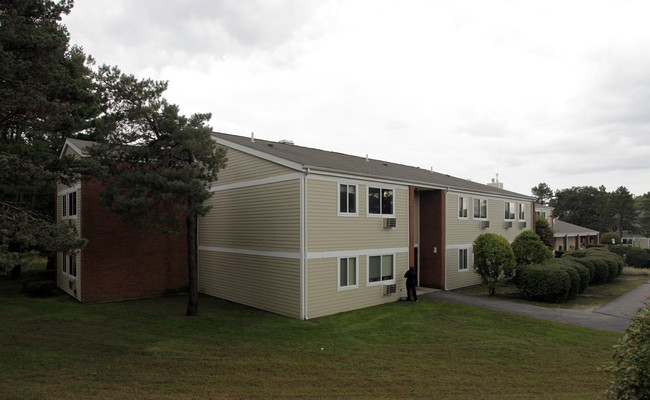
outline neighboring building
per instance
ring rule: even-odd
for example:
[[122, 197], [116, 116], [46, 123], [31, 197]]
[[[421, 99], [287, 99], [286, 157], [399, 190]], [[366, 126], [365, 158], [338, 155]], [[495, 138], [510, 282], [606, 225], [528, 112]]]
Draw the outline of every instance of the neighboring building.
[[600, 232], [565, 222], [558, 219], [553, 219], [554, 241], [555, 239], [554, 248], [555, 251], [562, 251], [582, 249], [591, 244], [599, 244], [599, 233]]
[[636, 235], [631, 232], [627, 231], [623, 231], [623, 234], [621, 239], [621, 243], [623, 246], [636, 247], [646, 249], [650, 249], [650, 239], [644, 236]]
[[406, 294], [403, 276], [410, 264], [418, 269], [420, 286], [443, 289], [454, 289], [481, 283], [478, 275], [473, 272], [472, 241], [481, 233], [490, 232], [499, 234], [511, 241], [524, 230], [532, 229], [533, 211], [532, 197], [422, 169], [376, 160], [297, 146], [288, 141], [274, 142], [219, 133], [214, 133], [216, 142], [228, 149], [228, 164], [212, 187], [211, 212], [199, 221], [199, 285], [202, 293], [296, 318], [307, 319], [394, 301]]
[[[59, 253], [57, 259], [57, 286], [81, 302], [97, 302], [142, 297], [177, 291], [187, 291], [188, 284], [187, 271], [187, 247], [184, 235], [170, 237], [156, 230], [140, 230], [131, 225], [124, 224], [119, 216], [108, 211], [99, 204], [99, 194], [102, 188], [100, 182], [79, 182], [72, 186], [57, 185], [57, 223], [74, 224], [81, 237], [88, 238], [88, 245], [77, 254]], [[83, 157], [87, 156], [86, 149], [92, 142], [68, 138], [61, 154]]]

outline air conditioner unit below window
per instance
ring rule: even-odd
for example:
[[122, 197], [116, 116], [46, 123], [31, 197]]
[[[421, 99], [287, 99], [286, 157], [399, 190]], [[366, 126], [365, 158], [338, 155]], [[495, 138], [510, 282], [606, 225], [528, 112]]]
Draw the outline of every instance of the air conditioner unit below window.
[[490, 227], [490, 222], [488, 221], [481, 221], [480, 223], [480, 227], [481, 229], [485, 229]]
[[505, 228], [507, 229], [512, 228], [513, 224], [511, 221], [507, 221], [506, 223], [505, 221]]
[[383, 228], [386, 229], [395, 228], [396, 226], [396, 218], [384, 218], [383, 221]]
[[526, 221], [522, 221], [521, 223], [520, 221], [520, 228], [522, 228], [522, 229], [527, 227], [527, 223]]
[[383, 295], [388, 295], [396, 293], [396, 284], [386, 284], [388, 285], [383, 285]]

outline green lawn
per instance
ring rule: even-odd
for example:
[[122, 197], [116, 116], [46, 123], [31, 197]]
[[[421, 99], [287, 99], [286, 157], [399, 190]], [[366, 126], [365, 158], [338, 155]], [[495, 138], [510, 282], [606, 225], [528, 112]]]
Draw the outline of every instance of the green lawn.
[[25, 298], [17, 283], [0, 278], [0, 399], [100, 399], [307, 398], [338, 398], [535, 399], [595, 399], [607, 388], [607, 377], [597, 369], [610, 360], [618, 334], [429, 300], [414, 303], [398, 302], [309, 321], [290, 319], [205, 296], [201, 296], [199, 317], [184, 317], [186, 296], [173, 296], [134, 301], [100, 304], [80, 304], [65, 295], [52, 298]]

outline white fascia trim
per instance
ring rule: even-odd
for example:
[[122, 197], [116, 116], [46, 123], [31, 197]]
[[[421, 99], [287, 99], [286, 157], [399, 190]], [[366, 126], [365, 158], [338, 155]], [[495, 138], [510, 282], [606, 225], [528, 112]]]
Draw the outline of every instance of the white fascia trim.
[[208, 190], [211, 192], [216, 192], [228, 190], [235, 189], [258, 186], [268, 184], [283, 182], [293, 180], [297, 180], [301, 179], [305, 175], [302, 173], [292, 173], [290, 174], [282, 175], [259, 179], [247, 181], [238, 182], [219, 186], [220, 185], [213, 186]]
[[371, 180], [367, 177], [344, 174], [337, 174], [316, 169], [311, 169], [310, 167], [307, 179], [331, 182], [344, 183], [350, 184], [376, 185], [380, 184], [389, 186], [394, 189], [405, 190], [409, 188], [409, 185], [405, 185], [404, 182], [394, 181], [396, 180], [380, 179], [380, 178]]
[[489, 200], [494, 200], [516, 202], [518, 203], [523, 201], [526, 204], [532, 203], [534, 200], [534, 198], [523, 197], [505, 196], [497, 196], [493, 194], [489, 194], [471, 191], [453, 190], [448, 188], [447, 191], [448, 194], [467, 197], [484, 199]]
[[79, 183], [73, 186], [63, 190], [57, 192], [58, 197], [59, 196], [77, 191], [78, 190], [80, 190], [81, 186], [81, 184]]
[[253, 149], [249, 147], [211, 136], [217, 144], [234, 149], [253, 156], [264, 159], [289, 168], [300, 171], [304, 171], [305, 169], [303, 165], [299, 163], [293, 162], [283, 158], [271, 155], [267, 153]]
[[315, 252], [307, 252], [307, 259], [311, 260], [314, 259], [341, 258], [345, 258], [365, 256], [379, 255], [403, 253], [409, 253], [409, 247], [401, 247], [397, 248], [369, 249], [341, 250], [337, 251]]
[[290, 252], [272, 251], [262, 250], [244, 249], [232, 248], [209, 246], [198, 246], [198, 250], [205, 251], [227, 253], [235, 254], [277, 258], [294, 259], [301, 260], [300, 252]]

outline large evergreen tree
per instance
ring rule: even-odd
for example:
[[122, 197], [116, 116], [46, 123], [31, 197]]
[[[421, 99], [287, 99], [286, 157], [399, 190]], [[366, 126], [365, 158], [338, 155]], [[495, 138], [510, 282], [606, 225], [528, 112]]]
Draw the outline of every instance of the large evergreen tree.
[[0, 269], [10, 269], [26, 264], [34, 255], [79, 248], [83, 243], [75, 232], [67, 228], [54, 226], [54, 194], [56, 181], [69, 182], [76, 180], [81, 168], [73, 158], [58, 158], [65, 139], [83, 128], [88, 120], [97, 114], [92, 87], [92, 77], [87, 58], [79, 48], [70, 47], [68, 32], [60, 22], [62, 16], [69, 13], [73, 4], [71, 0], [52, 1], [40, 0], [2, 1], [0, 3]]
[[561, 220], [566, 222], [604, 232], [610, 231], [613, 224], [613, 215], [610, 202], [610, 196], [605, 187], [601, 186], [597, 188], [590, 186], [583, 187], [573, 187], [569, 189], [557, 190], [555, 193], [555, 198], [549, 204], [554, 208], [554, 216]]
[[188, 255], [189, 298], [186, 315], [196, 315], [198, 310], [197, 238], [196, 233], [198, 216], [206, 214], [209, 209], [204, 203], [212, 194], [208, 190], [211, 183], [217, 179], [217, 172], [226, 165], [225, 149], [218, 146], [211, 136], [211, 128], [206, 125], [210, 114], [196, 114], [188, 118], [181, 115], [177, 106], [169, 104], [161, 97], [168, 84], [164, 82], [139, 80], [132, 76], [123, 74], [116, 68], [100, 67], [97, 79], [105, 90], [102, 102], [105, 106], [103, 117], [97, 120], [94, 131], [98, 143], [89, 150], [91, 156], [101, 162], [110, 172], [102, 177], [105, 187], [100, 196], [101, 203], [112, 211], [121, 214], [127, 220], [146, 227], [157, 227], [170, 233], [179, 232], [179, 219], [184, 219], [187, 233]]
[[531, 192], [536, 199], [536, 203], [545, 205], [549, 203], [549, 202], [553, 197], [553, 192], [549, 186], [545, 183], [540, 183], [535, 187], [531, 188]]

